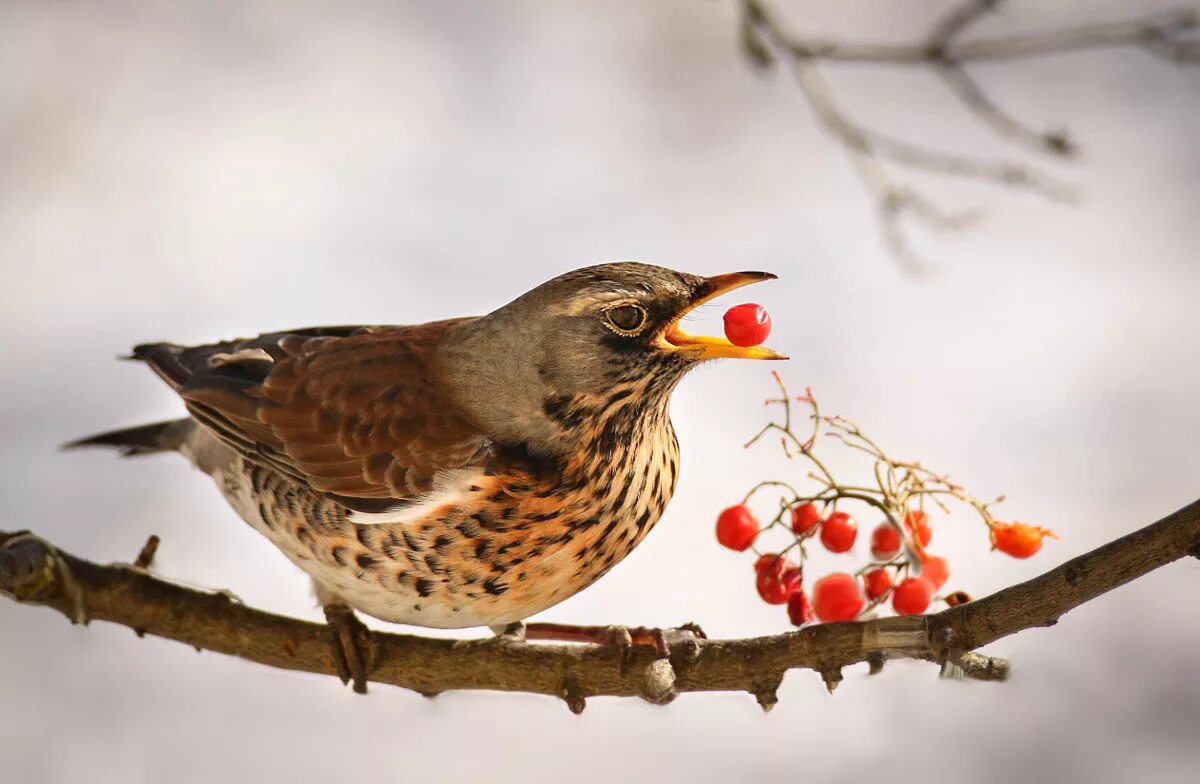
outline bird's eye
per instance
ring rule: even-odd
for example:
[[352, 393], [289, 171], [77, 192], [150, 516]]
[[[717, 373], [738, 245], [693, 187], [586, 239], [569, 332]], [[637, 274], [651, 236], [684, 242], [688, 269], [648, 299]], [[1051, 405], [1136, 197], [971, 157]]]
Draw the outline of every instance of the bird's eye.
[[648, 314], [640, 305], [626, 304], [610, 308], [605, 312], [608, 322], [619, 332], [625, 334], [635, 334], [645, 325], [648, 319]]

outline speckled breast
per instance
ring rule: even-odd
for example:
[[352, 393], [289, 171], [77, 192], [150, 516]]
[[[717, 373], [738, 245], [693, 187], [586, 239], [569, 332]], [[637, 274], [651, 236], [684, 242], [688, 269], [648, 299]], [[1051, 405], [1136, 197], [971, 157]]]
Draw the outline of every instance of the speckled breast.
[[676, 486], [679, 462], [678, 444], [664, 404], [648, 411], [641, 407], [619, 406], [589, 418], [587, 444], [570, 459], [550, 469], [522, 459], [504, 460], [477, 470], [455, 472], [437, 492], [388, 521], [368, 522], [272, 471], [239, 459], [215, 478], [239, 514], [312, 577], [324, 597], [336, 597], [360, 611], [386, 621], [444, 628], [504, 624], [523, 619], [562, 601], [596, 581], [638, 545], [661, 516]]

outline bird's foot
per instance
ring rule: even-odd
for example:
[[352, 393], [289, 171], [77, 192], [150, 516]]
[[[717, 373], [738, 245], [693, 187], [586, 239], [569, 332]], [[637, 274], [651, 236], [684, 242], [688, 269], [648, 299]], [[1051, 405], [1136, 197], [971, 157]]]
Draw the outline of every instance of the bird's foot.
[[362, 694], [367, 693], [367, 678], [375, 662], [374, 642], [369, 628], [361, 622], [349, 606], [342, 604], [328, 604], [323, 607], [328, 626], [333, 663], [343, 684], [352, 683], [354, 692]]
[[526, 624], [522, 620], [503, 625], [495, 625], [489, 627], [495, 636], [497, 642], [503, 644], [517, 644], [526, 642]]
[[658, 659], [671, 659], [676, 649], [683, 649], [685, 661], [694, 661], [699, 654], [699, 639], [706, 639], [706, 635], [698, 624], [688, 623], [673, 628], [631, 627], [619, 625], [609, 626], [584, 626], [550, 623], [532, 623], [524, 625], [524, 639], [529, 640], [552, 640], [617, 646], [621, 653], [621, 673], [627, 672], [635, 646], [648, 646], [654, 648]]

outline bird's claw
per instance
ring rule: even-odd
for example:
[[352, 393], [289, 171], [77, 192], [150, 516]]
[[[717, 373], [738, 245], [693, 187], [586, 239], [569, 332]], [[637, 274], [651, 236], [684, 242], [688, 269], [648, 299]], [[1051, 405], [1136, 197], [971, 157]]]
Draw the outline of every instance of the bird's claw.
[[700, 627], [692, 622], [675, 627], [663, 628], [613, 626], [609, 642], [622, 648], [621, 669], [622, 675], [627, 672], [632, 659], [634, 646], [648, 646], [654, 649], [657, 659], [671, 660], [675, 651], [683, 649], [685, 662], [693, 662], [699, 655], [698, 639], [706, 639], [706, 635]]
[[698, 625], [689, 622], [673, 628], [631, 627], [621, 625], [603, 626], [578, 626], [548, 623], [526, 624], [525, 639], [558, 640], [616, 646], [620, 652], [620, 670], [623, 676], [628, 672], [636, 646], [652, 647], [658, 659], [670, 660], [677, 649], [685, 649], [684, 659], [690, 663], [699, 655], [699, 639], [706, 639], [706, 635]]
[[522, 643], [526, 641], [526, 624], [522, 621], [517, 621], [508, 624], [490, 627], [498, 641], [506, 643]]
[[336, 671], [343, 684], [352, 683], [354, 692], [362, 694], [367, 693], [367, 678], [374, 665], [374, 643], [370, 630], [358, 618], [349, 606], [338, 604], [331, 604], [323, 607], [329, 630], [331, 654]]

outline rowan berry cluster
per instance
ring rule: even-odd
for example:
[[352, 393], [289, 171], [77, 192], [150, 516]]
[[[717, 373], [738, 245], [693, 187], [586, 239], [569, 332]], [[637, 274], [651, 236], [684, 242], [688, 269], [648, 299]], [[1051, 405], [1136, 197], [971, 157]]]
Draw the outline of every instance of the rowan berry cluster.
[[[735, 551], [755, 551], [755, 584], [760, 598], [771, 604], [786, 604], [790, 621], [798, 626], [816, 619], [823, 622], [853, 620], [889, 602], [896, 614], [922, 614], [937, 600], [953, 606], [971, 599], [961, 591], [939, 594], [951, 575], [948, 562], [928, 550], [934, 531], [927, 507], [949, 514], [948, 499], [968, 506], [987, 527], [993, 549], [1017, 558], [1028, 558], [1039, 551], [1045, 538], [1055, 536], [1050, 530], [1022, 523], [997, 521], [990, 510], [1002, 497], [984, 504], [953, 482], [915, 462], [898, 461], [889, 456], [853, 422], [843, 417], [823, 415], [810, 389], [793, 399], [778, 374], [773, 374], [782, 395], [765, 402], [782, 410], [782, 421], [771, 421], [745, 445], [749, 447], [771, 432], [778, 433], [787, 458], [803, 458], [811, 465], [807, 478], [816, 484], [815, 492], [804, 494], [787, 481], [763, 481], [751, 488], [741, 502], [720, 512], [715, 531], [719, 543]], [[870, 532], [870, 560], [855, 572], [836, 572], [819, 577], [806, 591], [803, 577], [808, 548], [816, 541], [832, 553], [850, 553], [858, 539], [859, 525], [846, 509], [863, 510], [883, 519]], [[822, 435], [869, 456], [873, 467], [873, 483], [849, 486], [838, 481], [815, 452], [815, 446]], [[752, 498], [767, 487], [782, 490], [775, 516], [764, 525], [748, 505]], [[771, 529], [784, 530], [791, 541], [781, 549], [765, 552], [755, 547]], [[811, 429], [806, 426], [803, 438], [793, 428], [793, 401], [807, 405]]]

